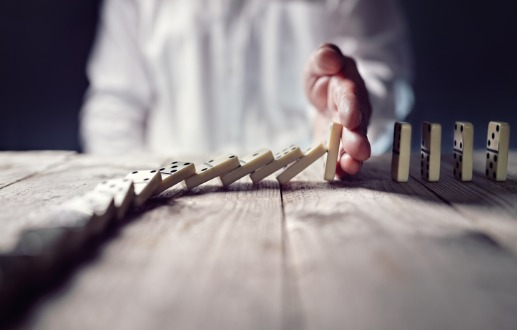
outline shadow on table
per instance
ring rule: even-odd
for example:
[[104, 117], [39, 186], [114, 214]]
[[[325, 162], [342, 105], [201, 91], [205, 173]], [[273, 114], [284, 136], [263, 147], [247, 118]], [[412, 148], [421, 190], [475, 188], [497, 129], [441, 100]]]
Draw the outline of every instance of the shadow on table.
[[8, 328], [21, 329], [28, 327], [31, 322], [30, 316], [39, 305], [43, 304], [55, 294], [62, 290], [66, 289], [69, 284], [73, 274], [90, 265], [98, 259], [104, 245], [111, 240], [119, 236], [122, 228], [128, 224], [139, 220], [142, 215], [166, 204], [172, 206], [176, 203], [174, 199], [164, 200], [152, 199], [138, 209], [131, 210], [122, 221], [113, 221], [104, 233], [94, 238], [89, 240], [85, 246], [71, 257], [64, 259], [60, 258], [59, 264], [55, 265], [48, 273], [43, 273], [39, 272], [23, 283], [23, 287], [16, 291], [16, 296], [10, 297], [8, 306], [0, 310], [0, 329]]

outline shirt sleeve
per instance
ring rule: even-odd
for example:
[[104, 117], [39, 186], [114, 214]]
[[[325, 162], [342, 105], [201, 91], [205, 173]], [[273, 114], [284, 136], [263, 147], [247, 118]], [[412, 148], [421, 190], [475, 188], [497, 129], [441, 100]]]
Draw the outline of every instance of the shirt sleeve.
[[80, 115], [80, 131], [84, 152], [108, 154], [130, 152], [141, 150], [145, 147], [144, 135], [147, 113], [151, 107], [152, 97], [152, 90], [146, 68], [139, 45], [139, 11], [135, 2], [127, 0], [105, 0], [98, 29], [98, 33], [87, 69], [87, 73], [90, 83]]
[[403, 120], [410, 111], [413, 104], [413, 95], [410, 83], [412, 78], [412, 66], [404, 17], [396, 0], [338, 0], [329, 2], [327, 10], [330, 17], [328, 31], [331, 41], [339, 46], [345, 55], [353, 57], [368, 89], [373, 111], [369, 128], [368, 136], [371, 143], [373, 154], [379, 154], [385, 151], [390, 147], [394, 120]]

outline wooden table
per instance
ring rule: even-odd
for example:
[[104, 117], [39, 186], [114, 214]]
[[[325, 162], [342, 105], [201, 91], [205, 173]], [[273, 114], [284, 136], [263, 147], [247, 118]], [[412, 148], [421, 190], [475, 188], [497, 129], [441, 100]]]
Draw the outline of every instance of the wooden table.
[[[175, 188], [148, 202], [119, 225], [95, 248], [92, 256], [83, 261], [56, 287], [46, 291], [13, 328], [69, 329], [423, 329], [514, 329], [516, 321], [516, 152], [510, 155], [510, 176], [505, 183], [488, 182], [482, 173], [484, 158], [482, 153], [475, 155], [474, 182], [461, 184], [452, 177], [451, 156], [444, 157], [440, 183], [427, 183], [418, 176], [418, 157], [414, 156], [409, 183], [394, 183], [389, 178], [389, 155], [373, 158], [365, 164], [361, 175], [343, 182], [327, 183], [322, 180], [321, 164], [316, 164], [282, 188], [272, 178], [255, 187], [246, 179], [225, 189], [215, 181], [190, 191]], [[103, 179], [126, 175], [130, 170], [156, 167], [167, 159], [159, 157], [95, 157], [62, 152], [31, 152], [27, 153], [0, 153], [1, 248], [8, 246], [21, 228], [29, 224], [25, 219], [91, 189]]]

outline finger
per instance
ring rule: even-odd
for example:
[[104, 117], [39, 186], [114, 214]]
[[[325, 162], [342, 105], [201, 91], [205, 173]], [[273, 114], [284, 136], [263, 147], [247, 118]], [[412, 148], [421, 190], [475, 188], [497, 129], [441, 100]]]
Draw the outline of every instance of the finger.
[[340, 72], [343, 66], [344, 58], [342, 53], [336, 45], [330, 44], [324, 44], [319, 47], [311, 57], [309, 64], [308, 70], [310, 75], [318, 76], [329, 75], [334, 75]]
[[308, 95], [310, 102], [315, 106], [317, 110], [325, 114], [328, 109], [327, 105], [328, 101], [328, 94], [330, 78], [329, 76], [323, 76], [318, 78], [317, 78]]
[[360, 171], [362, 164], [362, 162], [353, 158], [349, 155], [349, 154], [345, 153], [340, 157], [339, 163], [340, 167], [339, 165], [340, 170], [344, 172], [344, 174], [340, 173], [337, 175], [341, 177], [345, 174], [355, 175], [356, 174]]
[[305, 91], [310, 102], [317, 108], [322, 111], [326, 109], [324, 105], [327, 100], [328, 81], [327, 77], [331, 76], [340, 72], [342, 67], [343, 56], [337, 47], [329, 44], [325, 44], [318, 49], [310, 58], [305, 68], [304, 79]]
[[335, 80], [331, 82], [330, 87], [335, 95], [333, 100], [336, 104], [339, 113], [340, 121], [344, 126], [350, 129], [354, 129], [361, 126], [365, 132], [371, 116], [372, 111], [367, 88], [357, 68], [355, 61], [351, 58], [345, 56], [343, 69], [341, 73], [335, 76]]
[[363, 120], [362, 109], [363, 106], [361, 100], [359, 89], [360, 88], [354, 80], [340, 76], [333, 76], [329, 84], [329, 105], [332, 103], [329, 107], [338, 111], [340, 123], [345, 127], [352, 130], [360, 126]]
[[371, 147], [367, 137], [365, 133], [359, 129], [355, 130], [351, 130], [344, 128], [342, 134], [342, 142], [343, 150], [354, 159], [360, 161], [365, 161], [370, 157], [371, 153]]

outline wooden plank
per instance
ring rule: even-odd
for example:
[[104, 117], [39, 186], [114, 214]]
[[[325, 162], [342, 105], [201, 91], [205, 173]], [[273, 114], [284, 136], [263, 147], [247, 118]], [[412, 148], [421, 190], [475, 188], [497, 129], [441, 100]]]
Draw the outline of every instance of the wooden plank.
[[0, 152], [0, 189], [13, 183], [24, 179], [53, 166], [55, 166], [65, 161], [70, 156], [74, 154], [74, 152], [68, 151], [40, 151], [36, 152]]
[[[2, 276], [7, 275], [0, 285], [0, 303], [5, 309], [0, 306], [0, 322], [5, 321], [8, 315], [12, 315], [14, 310], [5, 310], [11, 308], [16, 308], [27, 294], [31, 295], [34, 291], [36, 283], [45, 285], [50, 265], [59, 260], [60, 256], [65, 255], [73, 248], [69, 246], [56, 250], [48, 250], [41, 255], [29, 256], [10, 256], [10, 252], [18, 243], [23, 230], [36, 227], [43, 228], [55, 219], [47, 214], [53, 211], [52, 207], [91, 189], [98, 183], [108, 177], [126, 174], [137, 166], [147, 163], [151, 166], [155, 167], [161, 162], [147, 156], [145, 162], [126, 157], [129, 162], [125, 163], [125, 157], [89, 157], [71, 155], [66, 161], [57, 165], [50, 166], [45, 170], [32, 174], [3, 187], [0, 191], [0, 201], [3, 207], [0, 217], [0, 251]], [[25, 247], [21, 250], [39, 251], [38, 243], [40, 239], [52, 241], [56, 236], [52, 231], [38, 231], [39, 238], [34, 242], [35, 236], [25, 236]], [[29, 164], [36, 163], [39, 159], [38, 154], [31, 160], [31, 152], [23, 155]], [[17, 283], [17, 279], [23, 282]]]
[[[227, 189], [212, 185], [200, 187], [190, 193], [175, 189], [147, 203], [141, 212], [135, 213], [90, 263], [85, 265], [59, 290], [46, 297], [28, 314], [20, 328], [178, 328], [182, 329], [213, 328], [358, 329], [433, 329], [444, 328], [501, 329], [512, 328], [516, 318], [516, 261], [514, 256], [477, 225], [472, 219], [417, 181], [401, 184], [390, 181], [389, 158], [381, 157], [366, 164], [362, 174], [343, 183], [323, 183], [321, 165], [317, 164], [283, 189], [285, 219], [280, 207], [281, 196], [276, 181], [265, 182], [255, 189], [244, 181]], [[87, 190], [103, 179], [125, 174], [130, 170], [147, 167], [138, 161], [159, 164], [147, 158], [120, 160], [79, 157], [60, 167], [29, 178], [5, 188], [0, 195], [11, 201], [13, 207], [41, 210]], [[20, 218], [23, 212], [8, 207], [10, 215], [3, 218]]]
[[[135, 215], [105, 247], [100, 256], [87, 265], [59, 292], [53, 294], [31, 313], [27, 324], [42, 329], [64, 328], [69, 329], [160, 329], [164, 328], [183, 329], [213, 328], [218, 329], [278, 329], [282, 327], [281, 315], [284, 309], [281, 302], [282, 276], [281, 222], [282, 216], [280, 191], [275, 181], [262, 182], [256, 189], [244, 178], [240, 184], [233, 184], [226, 190], [215, 180], [188, 193], [175, 189], [146, 204], [146, 212]], [[96, 169], [91, 169], [91, 176], [96, 176]]]
[[516, 321], [516, 263], [514, 255], [500, 246], [487, 234], [476, 229], [474, 224], [422, 185], [413, 180], [405, 184], [390, 182], [390, 159], [386, 156], [370, 160], [364, 167], [361, 175], [348, 181], [331, 185], [317, 181], [321, 167], [316, 165], [314, 174], [305, 172], [283, 190], [283, 200], [286, 219], [286, 237], [289, 265], [296, 277], [301, 319], [299, 328], [310, 329], [506, 329], [513, 328]]
[[516, 181], [509, 180], [505, 182], [494, 182], [487, 179], [481, 170], [476, 169], [474, 175], [472, 182], [461, 182], [453, 177], [452, 170], [453, 172], [452, 160], [450, 156], [446, 155], [443, 159], [441, 171], [441, 181], [434, 183], [430, 183], [422, 180], [418, 168], [414, 169], [411, 174], [419, 183], [438, 195], [471, 221], [481, 230], [492, 236], [496, 240], [512, 251], [516, 253], [516, 222], [517, 206]]
[[[106, 179], [124, 175], [136, 168], [156, 167], [162, 162], [163, 158], [153, 157], [111, 157], [76, 155], [67, 154], [68, 160], [61, 157], [62, 163], [56, 163], [46, 162], [48, 168], [36, 173], [35, 167], [27, 166], [27, 170], [22, 173], [32, 173], [23, 180], [19, 180], [9, 185], [5, 185], [0, 191], [0, 203], [3, 207], [3, 211], [0, 215], [0, 251], [10, 249], [15, 243], [20, 232], [24, 229], [36, 225], [40, 225], [49, 209], [85, 192], [94, 188], [96, 184]], [[20, 154], [19, 160], [23, 158], [23, 163], [33, 164], [41, 160], [40, 153], [34, 153], [35, 157], [31, 159], [31, 153]]]

